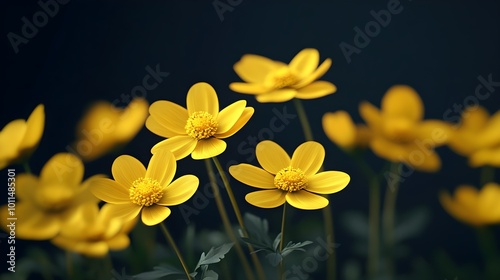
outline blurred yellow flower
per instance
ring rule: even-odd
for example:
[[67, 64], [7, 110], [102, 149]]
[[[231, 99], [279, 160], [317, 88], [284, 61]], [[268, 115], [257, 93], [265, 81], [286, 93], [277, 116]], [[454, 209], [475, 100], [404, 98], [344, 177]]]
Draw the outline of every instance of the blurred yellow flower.
[[0, 169], [5, 168], [8, 164], [19, 162], [30, 156], [40, 142], [44, 129], [45, 120], [44, 105], [40, 103], [33, 111], [27, 120], [17, 119], [7, 124], [0, 132]]
[[151, 152], [156, 153], [163, 149], [171, 150], [177, 160], [181, 159], [191, 154], [192, 158], [197, 160], [210, 158], [218, 155], [225, 151], [226, 147], [226, 143], [223, 139], [231, 136], [241, 129], [248, 121], [254, 113], [253, 107], [246, 107], [246, 100], [241, 100], [236, 102], [219, 111], [218, 97], [212, 86], [207, 83], [201, 82], [192, 86], [187, 93], [187, 109], [169, 101], [157, 101], [152, 104], [149, 109], [150, 115], [146, 122], [146, 127], [152, 132], [167, 139], [160, 142], [153, 147]]
[[468, 185], [459, 186], [455, 191], [454, 197], [451, 197], [448, 192], [442, 192], [439, 197], [443, 207], [451, 216], [460, 221], [475, 226], [480, 226], [500, 223], [500, 209], [499, 205], [500, 197], [500, 185], [493, 183], [488, 183], [480, 190]]
[[413, 88], [403, 85], [397, 85], [390, 88], [382, 99], [381, 110], [367, 102], [360, 103], [360, 113], [362, 117], [366, 122], [371, 132], [372, 137], [370, 143], [370, 147], [376, 155], [392, 162], [402, 162], [418, 170], [432, 172], [439, 170], [441, 166], [441, 162], [439, 157], [434, 148], [446, 143], [451, 133], [451, 125], [443, 121], [435, 120], [429, 120], [423, 121], [424, 109], [422, 101], [417, 93]]
[[160, 223], [170, 215], [171, 211], [167, 206], [174, 206], [185, 202], [194, 194], [198, 187], [199, 181], [197, 177], [193, 175], [185, 175], [172, 182], [174, 176], [176, 171], [176, 161], [172, 153], [166, 149], [161, 149], [151, 157], [147, 170], [142, 163], [133, 157], [126, 155], [119, 156], [113, 163], [112, 168], [112, 173], [114, 180], [103, 178], [95, 180], [91, 187], [91, 192], [100, 199], [108, 203], [108, 216], [129, 220], [135, 218], [141, 213], [142, 222], [149, 226], [155, 225]]
[[338, 171], [326, 171], [318, 173], [324, 161], [325, 153], [323, 146], [319, 142], [309, 141], [302, 144], [294, 151], [291, 159], [284, 149], [274, 142], [268, 140], [258, 143], [256, 149], [256, 157], [262, 168], [246, 164], [233, 165], [229, 169], [230, 174], [239, 181], [250, 186], [264, 190], [248, 193], [245, 198], [248, 203], [261, 208], [273, 208], [282, 205], [286, 202], [296, 208], [307, 210], [313, 210], [326, 207], [329, 203], [328, 199], [318, 194], [330, 194], [340, 191], [346, 187], [350, 180], [349, 174]]
[[[89, 185], [98, 178], [103, 177], [102, 175], [95, 175], [82, 182], [84, 171], [84, 166], [80, 159], [74, 155], [69, 153], [60, 153], [55, 155], [46, 163], [42, 169], [39, 177], [27, 173], [19, 174], [16, 178], [16, 195], [18, 200], [16, 203], [15, 215], [18, 219], [16, 226], [16, 236], [21, 239], [41, 240], [50, 239], [57, 235], [66, 222], [72, 218], [79, 206], [85, 203], [92, 202], [96, 203], [99, 201], [89, 192]], [[3, 221], [7, 220], [11, 213], [6, 205], [3, 205], [0, 212]], [[1, 224], [5, 227], [5, 222]]]
[[323, 115], [322, 122], [323, 130], [329, 139], [343, 149], [364, 148], [368, 146], [371, 137], [371, 133], [366, 125], [356, 125], [347, 111], [338, 111], [336, 112], [330, 112]]
[[83, 159], [87, 161], [93, 160], [116, 148], [129, 142], [140, 130], [143, 126], [148, 114], [148, 103], [145, 99], [139, 98], [134, 98], [126, 108], [117, 108], [107, 101], [100, 101], [93, 104], [80, 121], [77, 127], [76, 135], [77, 139], [74, 145], [77, 154]]
[[326, 81], [315, 81], [320, 78], [327, 72], [331, 65], [331, 59], [326, 59], [318, 68], [319, 60], [319, 53], [317, 49], [307, 48], [298, 53], [288, 64], [281, 62], [272, 60], [262, 56], [251, 54], [244, 55], [233, 67], [235, 71], [245, 83], [239, 82], [234, 82], [230, 84], [230, 89], [236, 92], [255, 95], [256, 99], [261, 103], [272, 102], [284, 102], [290, 100], [295, 97], [301, 99], [313, 99], [325, 96], [333, 93], [337, 90], [335, 85]]
[[71, 251], [85, 255], [89, 257], [102, 257], [108, 254], [109, 250], [121, 250], [127, 248], [131, 242], [127, 234], [132, 230], [136, 223], [137, 219], [126, 221], [110, 216], [109, 207], [103, 207], [99, 212], [99, 206], [95, 203], [88, 203], [81, 206], [71, 220], [66, 223], [62, 228], [59, 234], [50, 241], [54, 244], [65, 250]]
[[452, 135], [448, 144], [455, 152], [469, 158], [469, 164], [474, 167], [488, 165], [500, 167], [500, 110], [491, 116], [485, 108], [479, 106], [474, 108], [467, 108], [462, 112], [461, 121]]

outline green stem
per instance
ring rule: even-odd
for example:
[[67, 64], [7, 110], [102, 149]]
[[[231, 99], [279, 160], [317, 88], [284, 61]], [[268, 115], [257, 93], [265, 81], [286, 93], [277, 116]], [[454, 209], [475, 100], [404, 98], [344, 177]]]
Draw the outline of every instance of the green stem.
[[[285, 231], [286, 211], [286, 207], [287, 203], [285, 202], [283, 206], [283, 210], [281, 228], [281, 233], [279, 249], [280, 254], [282, 253], [284, 241]], [[279, 279], [284, 279], [285, 275], [284, 274], [284, 267], [285, 269], [284, 262], [284, 258], [283, 258], [280, 263], [279, 267], [280, 273]]]
[[74, 276], [74, 272], [72, 258], [72, 253], [70, 251], [66, 251], [66, 264], [68, 279], [75, 279]]
[[488, 183], [493, 182], [494, 182], [495, 178], [495, 168], [491, 166], [486, 165], [481, 168], [480, 179], [480, 181], [481, 187]]
[[314, 139], [310, 125], [304, 108], [300, 99], [294, 98], [293, 101], [300, 120], [303, 131], [306, 141], [311, 141]]
[[32, 174], [32, 172], [29, 164], [27, 160], [26, 162], [23, 163], [23, 167], [26, 173], [31, 174]]
[[173, 249], [177, 256], [185, 273], [188, 280], [191, 280], [191, 277], [188, 270], [183, 258], [172, 237], [170, 233], [164, 223], [160, 223], [160, 224], [162, 231], [166, 238], [169, 244]]
[[484, 227], [480, 227], [476, 229], [477, 238], [479, 247], [483, 256], [485, 265], [484, 270], [486, 274], [486, 278], [491, 280], [496, 279], [500, 279], [500, 269], [498, 265], [500, 257], [496, 251], [496, 245], [495, 238], [492, 232], [489, 228]]
[[[396, 203], [399, 185], [400, 180], [399, 179], [392, 179], [388, 184], [385, 195], [384, 206], [383, 220], [384, 232], [384, 243], [385, 247], [386, 257], [387, 279], [389, 280], [394, 279], [395, 272], [394, 261], [394, 250], [395, 242], [394, 237], [395, 217]], [[392, 163], [390, 169], [391, 175], [399, 176], [399, 163]]]
[[225, 230], [229, 237], [235, 245], [235, 249], [240, 260], [243, 266], [247, 279], [255, 279], [249, 264], [246, 258], [243, 250], [232, 228], [219, 191], [217, 184], [213, 167], [210, 160], [206, 159], [205, 162], [206, 167], [209, 177], [212, 189], [218, 210], [222, 220]]

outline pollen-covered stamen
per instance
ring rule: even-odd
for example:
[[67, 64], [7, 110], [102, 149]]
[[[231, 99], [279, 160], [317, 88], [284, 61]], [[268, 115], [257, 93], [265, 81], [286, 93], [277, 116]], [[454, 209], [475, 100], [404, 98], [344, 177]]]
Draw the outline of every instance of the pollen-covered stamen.
[[150, 178], [139, 178], [132, 183], [132, 187], [130, 187], [129, 192], [129, 196], [131, 201], [136, 204], [142, 206], [150, 206], [158, 202], [162, 198], [163, 194], [163, 188], [158, 181]]
[[289, 72], [287, 72], [282, 75], [278, 75], [274, 77], [274, 86], [272, 86], [276, 89], [280, 89], [283, 88], [296, 84], [298, 81], [297, 77], [291, 73]]
[[306, 188], [307, 184], [307, 179], [305, 174], [300, 168], [287, 167], [280, 170], [276, 175], [274, 179], [274, 184], [277, 188], [285, 191], [292, 192], [300, 190]]
[[208, 138], [214, 135], [217, 130], [218, 124], [216, 120], [210, 113], [202, 111], [197, 111], [199, 112], [195, 112], [189, 117], [185, 126], [185, 129], [188, 135], [199, 140]]

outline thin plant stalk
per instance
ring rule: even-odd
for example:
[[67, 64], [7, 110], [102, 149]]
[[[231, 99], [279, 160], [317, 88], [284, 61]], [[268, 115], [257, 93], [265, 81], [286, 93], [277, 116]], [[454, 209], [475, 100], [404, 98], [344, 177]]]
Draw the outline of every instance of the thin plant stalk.
[[23, 163], [23, 167], [26, 173], [31, 174], [32, 174], [32, 172], [29, 164], [27, 160], [26, 162]]
[[188, 280], [190, 280], [192, 279], [190, 275], [184, 260], [171, 235], [164, 223], [162, 223], [164, 222], [160, 223], [160, 228], [161, 226], [162, 231], [166, 238], [168, 243], [172, 247], [178, 258], [185, 273]]
[[480, 177], [480, 179], [481, 187], [488, 183], [493, 182], [494, 182], [495, 178], [495, 168], [491, 166], [486, 165], [481, 168]]
[[[283, 206], [282, 220], [281, 227], [281, 232], [279, 250], [280, 254], [282, 253], [284, 242], [285, 231], [286, 211], [286, 207], [287, 203], [285, 202]], [[279, 279], [284, 279], [285, 275], [284, 274], [284, 269], [285, 267], [284, 260], [282, 257], [282, 259], [279, 266], [279, 273], [280, 271]]]
[[68, 279], [75, 279], [74, 276], [74, 270], [72, 258], [72, 254], [70, 251], [66, 251], [65, 257], [66, 261], [66, 266]]
[[394, 279], [395, 272], [394, 257], [395, 237], [394, 233], [395, 223], [395, 218], [396, 204], [400, 180], [399, 175], [399, 163], [392, 163], [390, 169], [390, 175], [392, 179], [388, 184], [385, 195], [384, 204], [383, 222], [384, 230], [384, 241], [386, 257], [387, 279], [390, 280]]

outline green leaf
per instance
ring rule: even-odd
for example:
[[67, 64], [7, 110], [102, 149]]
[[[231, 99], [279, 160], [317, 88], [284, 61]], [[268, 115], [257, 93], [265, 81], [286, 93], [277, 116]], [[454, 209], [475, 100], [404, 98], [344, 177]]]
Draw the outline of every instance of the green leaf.
[[244, 223], [248, 232], [249, 238], [253, 240], [257, 243], [264, 244], [268, 247], [271, 247], [271, 241], [268, 234], [269, 230], [269, 225], [267, 220], [254, 215], [249, 213], [245, 213], [244, 218]]
[[398, 221], [395, 226], [394, 233], [394, 238], [396, 241], [396, 243], [407, 239], [419, 236], [428, 224], [430, 220], [430, 213], [428, 209], [424, 208], [417, 208], [406, 214], [401, 217]]
[[137, 278], [143, 280], [152, 280], [161, 278], [166, 276], [173, 275], [184, 275], [184, 272], [183, 272], [172, 266], [166, 264], [158, 266], [155, 266], [153, 271], [145, 272], [135, 275], [134, 278]]
[[289, 242], [283, 250], [282, 249], [281, 255], [284, 257], [288, 255], [294, 251], [301, 251], [305, 252], [306, 250], [303, 248], [301, 247], [304, 247], [313, 243], [314, 242], [308, 241], [303, 241], [305, 242], [301, 242], [295, 243]]
[[282, 233], [279, 233], [276, 237], [273, 243], [273, 247], [276, 252], [278, 249], [279, 244], [281, 243], [281, 239]]
[[233, 243], [227, 243], [215, 248], [213, 246], [206, 255], [204, 252], [203, 252], [195, 269], [196, 271], [200, 266], [207, 265], [208, 265], [220, 262], [230, 250], [233, 245]]
[[218, 279], [218, 275], [215, 271], [211, 270], [207, 270], [209, 271], [206, 271], [203, 278], [201, 279], [206, 280], [218, 280], [219, 278]]

